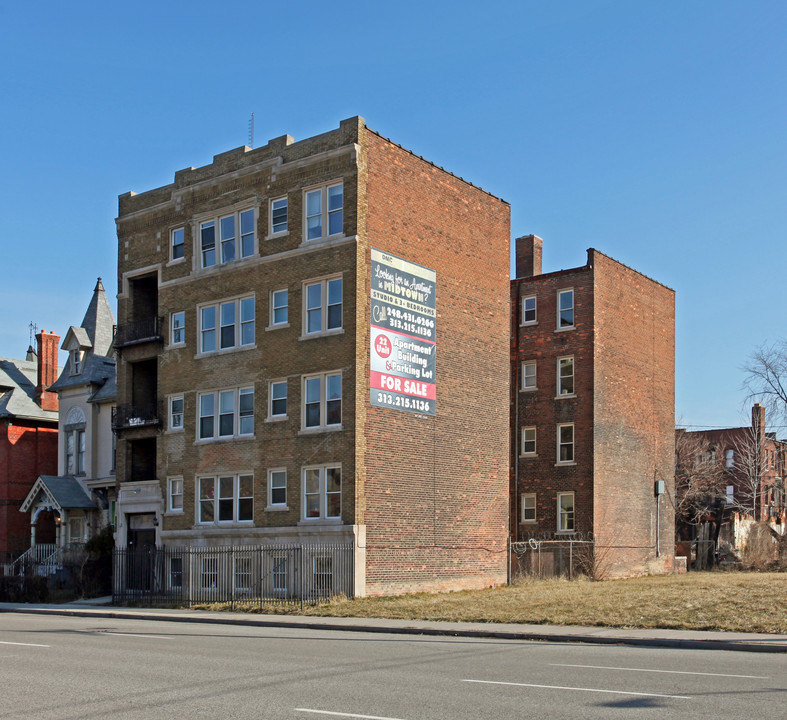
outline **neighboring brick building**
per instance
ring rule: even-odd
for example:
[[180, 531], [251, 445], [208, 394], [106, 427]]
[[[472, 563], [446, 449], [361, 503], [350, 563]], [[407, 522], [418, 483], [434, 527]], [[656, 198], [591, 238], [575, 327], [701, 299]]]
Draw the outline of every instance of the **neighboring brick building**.
[[339, 129], [297, 143], [285, 135], [257, 149], [241, 148], [216, 156], [211, 165], [176, 172], [174, 183], [142, 194], [128, 193], [119, 197], [118, 411], [118, 545], [213, 546], [278, 542], [347, 541], [355, 544], [356, 595], [481, 587], [505, 582], [507, 569], [509, 448], [509, 205], [378, 135], [356, 117], [341, 122]]
[[57, 430], [58, 410], [57, 395], [47, 390], [56, 379], [58, 371], [57, 359], [59, 336], [43, 331], [36, 336], [38, 353], [30, 347], [25, 361], [0, 358], [0, 563], [14, 560], [30, 546], [30, 519], [18, 511], [23, 500], [40, 474], [53, 474], [57, 471], [58, 435]]
[[512, 476], [511, 523], [513, 540], [537, 539], [554, 541], [574, 537], [595, 537], [597, 572], [611, 577], [663, 571], [672, 567], [674, 555], [674, 512], [668, 497], [656, 498], [654, 482], [664, 481], [664, 493], [673, 493], [674, 467], [674, 291], [590, 248], [586, 266], [541, 274], [542, 240], [531, 235], [516, 240], [516, 279], [511, 282], [512, 334]]

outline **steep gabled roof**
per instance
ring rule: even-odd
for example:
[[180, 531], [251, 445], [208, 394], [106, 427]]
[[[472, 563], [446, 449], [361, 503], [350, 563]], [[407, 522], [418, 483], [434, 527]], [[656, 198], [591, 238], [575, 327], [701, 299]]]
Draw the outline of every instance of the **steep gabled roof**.
[[44, 411], [36, 401], [37, 363], [33, 361], [26, 361], [4, 358], [0, 358], [0, 417], [15, 418], [57, 422], [57, 411]]
[[96, 355], [107, 356], [112, 342], [113, 330], [115, 322], [113, 314], [107, 298], [101, 278], [99, 276], [89, 305], [81, 325], [87, 333], [93, 345], [93, 351]]

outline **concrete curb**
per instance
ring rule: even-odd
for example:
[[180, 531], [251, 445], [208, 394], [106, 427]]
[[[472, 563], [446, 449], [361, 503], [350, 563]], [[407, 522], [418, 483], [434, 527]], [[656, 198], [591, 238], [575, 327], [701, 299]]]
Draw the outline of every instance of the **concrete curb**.
[[434, 621], [419, 622], [376, 619], [289, 617], [266, 616], [262, 617], [232, 615], [202, 611], [142, 611], [130, 608], [112, 609], [87, 605], [77, 607], [12, 605], [0, 604], [0, 612], [99, 618], [201, 623], [210, 624], [298, 629], [307, 628], [313, 630], [396, 634], [441, 637], [489, 638], [510, 640], [676, 648], [703, 650], [727, 650], [743, 652], [787, 653], [787, 637], [779, 635], [753, 634], [749, 637], [711, 637], [701, 631], [669, 631], [625, 630], [613, 628], [570, 628], [558, 626], [531, 626], [491, 625], [481, 627], [477, 624], [445, 623]]

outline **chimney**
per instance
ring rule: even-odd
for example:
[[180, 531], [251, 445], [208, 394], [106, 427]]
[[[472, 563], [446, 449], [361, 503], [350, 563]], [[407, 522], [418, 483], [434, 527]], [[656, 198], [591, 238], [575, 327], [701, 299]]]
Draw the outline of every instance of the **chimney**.
[[58, 411], [58, 394], [47, 390], [57, 380], [58, 360], [58, 350], [60, 337], [53, 332], [43, 331], [36, 336], [38, 348], [38, 374], [38, 383], [36, 387], [36, 400], [42, 409], [48, 411]]
[[761, 404], [757, 403], [752, 406], [752, 427], [758, 438], [765, 438], [765, 409]]
[[533, 235], [526, 235], [516, 239], [515, 243], [515, 264], [516, 278], [533, 277], [542, 273], [542, 251], [543, 241], [540, 237]]

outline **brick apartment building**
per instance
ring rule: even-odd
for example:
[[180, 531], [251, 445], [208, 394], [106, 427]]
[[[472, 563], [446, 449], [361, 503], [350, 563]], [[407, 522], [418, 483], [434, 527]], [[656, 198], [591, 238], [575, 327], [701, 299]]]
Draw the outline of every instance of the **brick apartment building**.
[[511, 282], [512, 364], [512, 476], [511, 519], [512, 539], [557, 541], [579, 537], [595, 537], [597, 571], [610, 577], [671, 570], [674, 556], [674, 510], [668, 498], [657, 496], [655, 482], [664, 481], [663, 493], [674, 492], [674, 291], [590, 248], [586, 266], [542, 274], [542, 239], [531, 235], [516, 240], [516, 278]]
[[338, 129], [298, 142], [284, 135], [257, 149], [239, 148], [216, 156], [210, 165], [177, 171], [172, 185], [119, 197], [119, 258], [117, 414], [118, 545], [217, 546], [287, 542], [349, 542], [354, 546], [356, 595], [489, 586], [506, 582], [509, 478], [509, 207], [505, 202], [382, 137], [357, 117], [342, 121]]
[[25, 361], [0, 358], [0, 563], [14, 560], [30, 546], [30, 519], [19, 511], [23, 500], [41, 474], [53, 474], [57, 471], [58, 448], [58, 403], [56, 394], [47, 390], [58, 377], [58, 335], [43, 331], [36, 335], [38, 353], [30, 346]]

